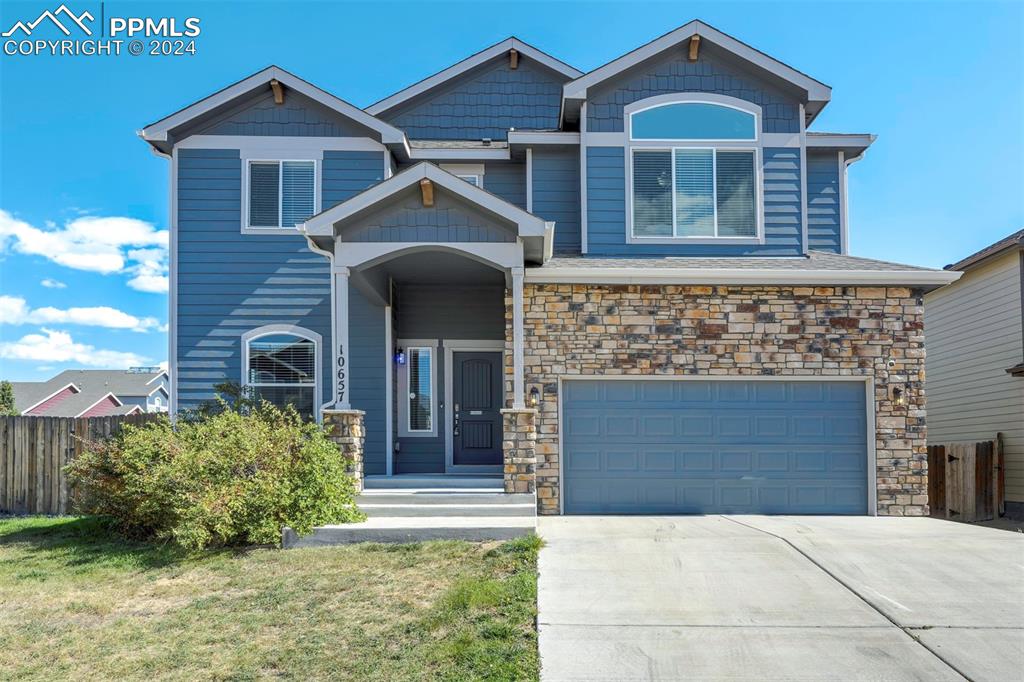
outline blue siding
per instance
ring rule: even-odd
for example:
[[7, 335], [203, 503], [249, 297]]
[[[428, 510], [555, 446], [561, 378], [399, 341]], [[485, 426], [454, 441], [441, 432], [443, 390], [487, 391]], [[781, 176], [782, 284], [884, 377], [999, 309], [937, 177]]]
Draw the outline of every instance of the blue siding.
[[505, 162], [485, 163], [485, 174], [483, 180], [483, 188], [504, 200], [524, 210], [526, 209], [526, 180], [525, 163]]
[[415, 193], [386, 207], [346, 228], [342, 236], [346, 242], [514, 242], [515, 234], [511, 227], [501, 225], [461, 201], [456, 201], [441, 191], [435, 193], [435, 205], [430, 208], [423, 207], [418, 188]]
[[837, 152], [809, 152], [807, 156], [808, 173], [807, 180], [808, 206], [808, 249], [840, 253], [842, 248], [840, 197], [840, 185], [841, 169]]
[[763, 184], [765, 245], [697, 244], [631, 244], [626, 242], [626, 203], [625, 150], [621, 147], [590, 147], [586, 149], [587, 177], [588, 254], [596, 256], [632, 256], [637, 257], [674, 255], [689, 256], [797, 255], [802, 254], [800, 153], [798, 148], [764, 148], [763, 153]]
[[364, 151], [325, 151], [323, 155], [322, 182], [322, 209], [325, 210], [384, 180], [384, 152]]
[[503, 55], [473, 71], [463, 75], [452, 82], [429, 92], [396, 110], [383, 113], [380, 117], [406, 132], [410, 139], [506, 139], [508, 129], [558, 129], [563, 77], [521, 55], [517, 70], [510, 69], [507, 55]]
[[241, 235], [241, 162], [238, 150], [206, 150], [184, 149], [178, 150], [177, 293], [177, 396], [179, 408], [195, 408], [199, 402], [213, 397], [213, 385], [226, 381], [242, 381], [242, 333], [267, 324], [291, 324], [309, 329], [323, 336], [323, 400], [330, 396], [329, 374], [330, 302], [329, 264], [326, 258], [309, 252], [302, 236]]
[[[213, 398], [213, 385], [226, 381], [242, 381], [242, 333], [267, 324], [289, 324], [303, 327], [322, 335], [323, 401], [330, 400], [331, 331], [329, 262], [325, 258], [308, 250], [305, 239], [298, 235], [245, 235], [241, 233], [241, 160], [238, 150], [179, 149], [178, 154], [177, 269], [177, 396], [179, 408], [193, 408], [202, 400]], [[322, 194], [341, 201], [361, 188], [349, 178], [343, 181], [325, 173]], [[365, 173], [363, 188], [379, 180], [379, 174]]]
[[175, 134], [180, 140], [191, 134], [271, 136], [374, 137], [375, 133], [310, 98], [290, 90], [286, 92], [285, 101], [280, 106], [274, 103], [272, 91], [268, 90], [225, 111], [217, 113]]
[[727, 57], [716, 55], [712, 46], [702, 45], [700, 59], [692, 64], [686, 59], [684, 50], [676, 49], [627, 72], [620, 77], [603, 85], [587, 99], [587, 132], [624, 132], [623, 106], [658, 95], [682, 92], [699, 92], [719, 94], [745, 100], [761, 106], [763, 110], [763, 132], [799, 132], [799, 101], [794, 97], [786, 94], [746, 71]]
[[579, 254], [581, 247], [580, 218], [581, 208], [578, 148], [548, 149], [540, 147], [532, 151], [533, 214], [555, 223], [554, 251], [559, 254]]
[[856, 514], [867, 513], [867, 427], [863, 382], [713, 381], [570, 381], [563, 384], [564, 512], [643, 514], [676, 513]]
[[366, 474], [386, 474], [386, 363], [391, 358], [386, 348], [385, 307], [372, 304], [354, 288], [350, 288], [350, 327], [349, 334], [351, 369], [350, 384], [352, 407], [366, 412], [364, 419], [366, 438], [364, 446], [364, 465]]

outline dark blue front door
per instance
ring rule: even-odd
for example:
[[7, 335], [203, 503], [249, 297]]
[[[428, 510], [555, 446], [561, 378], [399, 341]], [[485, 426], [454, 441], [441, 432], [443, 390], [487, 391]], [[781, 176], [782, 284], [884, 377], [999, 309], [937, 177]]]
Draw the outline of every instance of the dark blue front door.
[[458, 465], [502, 465], [502, 418], [500, 412], [502, 405], [502, 352], [453, 352], [453, 395], [451, 400], [453, 411], [453, 464]]
[[864, 514], [868, 509], [867, 469], [868, 461], [865, 385], [859, 381], [578, 380], [562, 382], [564, 513], [662, 514], [671, 513]]

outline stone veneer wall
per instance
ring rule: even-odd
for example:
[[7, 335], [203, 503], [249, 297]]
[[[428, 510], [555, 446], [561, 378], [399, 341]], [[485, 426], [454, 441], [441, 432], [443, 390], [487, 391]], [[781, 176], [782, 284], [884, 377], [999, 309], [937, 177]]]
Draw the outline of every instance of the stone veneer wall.
[[[558, 378], [579, 375], [762, 375], [875, 376], [877, 508], [879, 515], [928, 515], [925, 417], [923, 309], [920, 292], [906, 288], [833, 287], [538, 285], [525, 285], [525, 391], [536, 385], [542, 393], [537, 420], [536, 469], [539, 513], [559, 514]], [[507, 336], [506, 394], [511, 396], [511, 297], [506, 297]], [[892, 391], [897, 387], [904, 391], [904, 405], [895, 404]]]
[[355, 478], [357, 491], [362, 491], [364, 486], [364, 454], [365, 432], [364, 422], [365, 412], [358, 410], [342, 410], [326, 409], [322, 411], [323, 425], [329, 439], [337, 445], [342, 454], [348, 461], [347, 470]]

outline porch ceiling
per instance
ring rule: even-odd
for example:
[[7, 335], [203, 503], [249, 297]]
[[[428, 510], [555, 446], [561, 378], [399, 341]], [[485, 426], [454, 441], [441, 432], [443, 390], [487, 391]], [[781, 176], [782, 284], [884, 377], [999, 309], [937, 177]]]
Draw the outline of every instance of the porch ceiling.
[[372, 280], [383, 274], [399, 284], [433, 284], [456, 285], [505, 284], [505, 274], [497, 269], [456, 254], [443, 252], [429, 252], [409, 254], [384, 262], [366, 269], [365, 273]]

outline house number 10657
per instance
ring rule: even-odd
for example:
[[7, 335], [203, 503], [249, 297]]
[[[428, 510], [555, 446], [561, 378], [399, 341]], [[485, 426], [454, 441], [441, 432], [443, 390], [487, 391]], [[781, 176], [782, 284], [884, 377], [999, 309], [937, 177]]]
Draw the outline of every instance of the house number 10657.
[[345, 367], [346, 363], [343, 344], [339, 344], [338, 349], [338, 355], [336, 372], [337, 382], [337, 394], [336, 398], [339, 403], [344, 401], [346, 386], [346, 374]]

